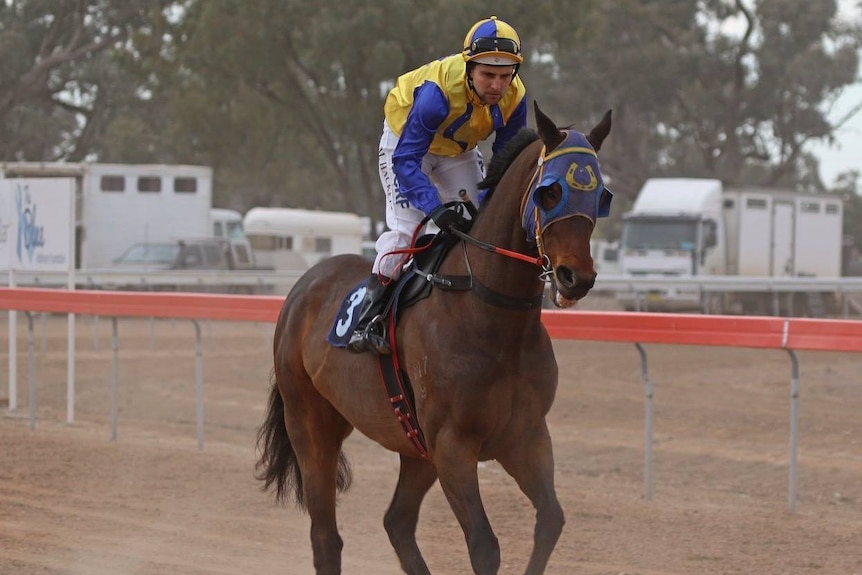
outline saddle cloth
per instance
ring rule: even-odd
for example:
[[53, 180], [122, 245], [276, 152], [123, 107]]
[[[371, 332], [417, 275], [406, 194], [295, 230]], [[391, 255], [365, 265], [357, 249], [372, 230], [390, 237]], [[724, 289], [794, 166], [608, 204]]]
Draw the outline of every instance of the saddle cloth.
[[336, 315], [332, 326], [326, 338], [328, 343], [335, 347], [346, 347], [358, 322], [362, 303], [366, 292], [366, 281], [364, 278], [361, 282], [352, 288], [342, 302]]

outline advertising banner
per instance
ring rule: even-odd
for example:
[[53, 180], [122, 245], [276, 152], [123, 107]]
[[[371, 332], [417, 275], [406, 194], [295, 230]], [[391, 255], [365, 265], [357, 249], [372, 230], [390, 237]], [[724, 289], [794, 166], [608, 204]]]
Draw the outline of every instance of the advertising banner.
[[19, 178], [13, 179], [0, 179], [0, 270], [27, 271], [71, 271], [74, 266], [74, 217], [73, 213], [75, 182], [72, 178]]

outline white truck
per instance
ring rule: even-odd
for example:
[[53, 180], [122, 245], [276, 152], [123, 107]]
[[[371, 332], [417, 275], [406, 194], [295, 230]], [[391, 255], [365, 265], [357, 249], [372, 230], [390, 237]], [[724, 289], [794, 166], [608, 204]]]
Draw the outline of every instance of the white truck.
[[0, 164], [0, 178], [73, 178], [76, 188], [76, 269], [108, 268], [133, 243], [169, 241], [179, 237], [211, 237], [210, 210], [212, 206], [212, 169], [204, 166], [172, 165], [131, 165], [125, 164], [8, 162]]
[[[806, 194], [784, 189], [749, 187], [725, 188], [719, 179], [653, 178], [645, 182], [630, 212], [624, 214], [620, 263], [622, 275], [642, 277], [751, 276], [762, 277], [795, 276], [837, 277], [841, 275], [842, 226], [843, 206], [840, 197], [824, 194]], [[743, 313], [771, 313], [775, 301], [771, 293], [731, 292], [717, 294], [708, 302], [696, 286], [680, 286], [650, 290], [646, 293], [621, 292], [617, 295], [626, 308], [662, 311], [691, 309]]]

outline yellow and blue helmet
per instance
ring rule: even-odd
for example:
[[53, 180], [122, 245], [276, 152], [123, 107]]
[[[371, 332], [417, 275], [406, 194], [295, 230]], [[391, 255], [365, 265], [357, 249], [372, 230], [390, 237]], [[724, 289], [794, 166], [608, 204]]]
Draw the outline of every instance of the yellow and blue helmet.
[[474, 24], [466, 35], [463, 46], [462, 55], [465, 61], [491, 65], [520, 65], [523, 61], [520, 38], [518, 34], [513, 27], [495, 16], [491, 16]]

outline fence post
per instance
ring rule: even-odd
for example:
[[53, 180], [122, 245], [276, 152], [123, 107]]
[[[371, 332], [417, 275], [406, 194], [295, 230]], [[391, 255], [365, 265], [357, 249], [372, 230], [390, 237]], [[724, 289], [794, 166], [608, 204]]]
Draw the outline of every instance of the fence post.
[[797, 491], [797, 463], [798, 441], [798, 427], [799, 405], [800, 387], [799, 364], [796, 353], [792, 350], [788, 349], [787, 351], [790, 357], [792, 366], [791, 370], [790, 409], [789, 483], [788, 496], [788, 508], [790, 512], [795, 512]]
[[653, 384], [649, 376], [648, 370], [647, 355], [645, 349], [641, 343], [634, 343], [640, 355], [641, 363], [641, 372], [645, 387], [645, 457], [644, 488], [645, 500], [651, 501], [652, 497], [652, 478], [653, 456], [652, 450], [653, 420]]

